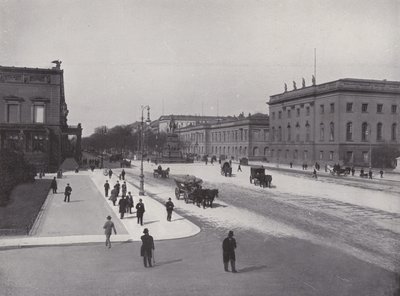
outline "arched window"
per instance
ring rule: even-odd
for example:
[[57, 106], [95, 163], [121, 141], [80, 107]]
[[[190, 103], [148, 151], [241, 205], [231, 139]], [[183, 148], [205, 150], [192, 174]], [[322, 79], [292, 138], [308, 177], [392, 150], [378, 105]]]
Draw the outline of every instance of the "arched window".
[[324, 125], [322, 122], [320, 125], [320, 141], [324, 141], [324, 136], [325, 132], [324, 129]]
[[353, 129], [352, 122], [348, 122], [346, 125], [346, 140], [348, 141], [352, 141], [353, 137]]
[[377, 141], [382, 141], [382, 133], [383, 127], [382, 123], [379, 122], [377, 125]]
[[300, 140], [300, 125], [297, 121], [295, 128], [296, 126], [296, 141], [299, 142]]
[[310, 141], [310, 125], [307, 120], [305, 127], [306, 127], [306, 141]]
[[393, 123], [391, 129], [391, 140], [395, 141], [397, 138], [397, 124], [395, 123]]
[[258, 156], [259, 149], [257, 148], [259, 147], [254, 147], [253, 150], [253, 156]]
[[265, 147], [264, 150], [264, 156], [268, 156], [269, 152], [269, 147]]
[[282, 141], [282, 129], [280, 125], [278, 128], [278, 141]]
[[368, 136], [369, 132], [368, 131], [368, 123], [364, 122], [363, 124], [362, 122], [362, 128], [361, 132], [362, 132], [361, 136], [361, 140], [364, 141], [368, 141], [369, 137]]
[[330, 124], [329, 136], [329, 140], [331, 141], [334, 141], [334, 124], [332, 121]]
[[291, 141], [291, 128], [290, 124], [288, 124], [287, 129], [287, 140], [290, 141]]

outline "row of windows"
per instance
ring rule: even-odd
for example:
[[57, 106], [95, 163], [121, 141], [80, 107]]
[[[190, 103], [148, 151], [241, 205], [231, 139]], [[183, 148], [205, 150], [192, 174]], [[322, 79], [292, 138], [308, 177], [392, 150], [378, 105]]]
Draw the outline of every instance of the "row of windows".
[[[21, 104], [17, 103], [7, 103], [6, 106], [6, 122], [9, 123], [20, 123], [21, 121]], [[45, 123], [45, 105], [43, 104], [34, 104], [32, 107], [32, 119], [33, 123]]]
[[32, 152], [47, 152], [47, 142], [48, 138], [45, 133], [30, 133], [26, 134], [22, 132], [6, 132], [3, 143], [3, 147], [0, 148], [7, 148], [12, 150]]
[[212, 142], [217, 142], [236, 141], [247, 141], [248, 139], [248, 130], [246, 129], [241, 129], [237, 130], [219, 132], [212, 132], [211, 134]]
[[[346, 112], [355, 112], [354, 103], [350, 102], [349, 101], [346, 105]], [[365, 113], [369, 112], [369, 104], [367, 103], [362, 103], [361, 106], [361, 112]], [[384, 108], [383, 104], [376, 104], [376, 113], [384, 113]], [[397, 112], [397, 106], [396, 104], [392, 104], [390, 110], [392, 114], [396, 114]], [[330, 103], [329, 106], [329, 112], [334, 114], [335, 110], [335, 103]], [[322, 104], [319, 106], [319, 110], [320, 114], [325, 114], [325, 106], [326, 105]], [[287, 112], [287, 118], [291, 118], [292, 116], [292, 111], [289, 107], [286, 112]], [[310, 107], [306, 106], [305, 110], [305, 115], [308, 116], [310, 115]], [[300, 117], [300, 108], [296, 108], [296, 117]], [[282, 111], [278, 111], [278, 119], [282, 119]], [[271, 117], [272, 115], [272, 120], [275, 120], [275, 112], [272, 112]]]
[[238, 146], [234, 147], [228, 146], [229, 147], [221, 146], [212, 146], [211, 149], [212, 154], [219, 155], [228, 155], [246, 156], [247, 154], [247, 147], [241, 147], [243, 146], [236, 147]]
[[[346, 105], [346, 112], [354, 112], [355, 110], [354, 105], [352, 102], [348, 102]], [[362, 113], [366, 113], [369, 112], [369, 104], [367, 103], [362, 103], [361, 106], [361, 111]], [[376, 104], [376, 113], [384, 113], [384, 108], [383, 104]], [[391, 107], [391, 112], [392, 114], [396, 114], [397, 112], [397, 106], [396, 104], [392, 104]]]
[[[361, 141], [369, 141], [372, 133], [372, 130], [371, 125], [366, 122], [363, 122], [361, 126]], [[346, 125], [346, 141], [353, 141], [353, 123], [349, 121]], [[376, 126], [376, 141], [383, 141], [383, 124], [379, 122]], [[398, 124], [394, 123], [391, 126], [391, 133], [390, 140], [395, 141], [397, 138], [397, 125]]]

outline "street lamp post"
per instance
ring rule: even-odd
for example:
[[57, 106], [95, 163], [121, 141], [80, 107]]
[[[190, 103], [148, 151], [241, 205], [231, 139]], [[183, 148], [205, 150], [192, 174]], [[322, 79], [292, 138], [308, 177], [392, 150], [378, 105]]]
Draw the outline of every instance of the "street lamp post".
[[146, 123], [149, 123], [150, 121], [150, 106], [148, 105], [144, 106], [141, 106], [141, 161], [140, 178], [140, 182], [139, 195], [142, 196], [145, 194], [144, 191], [144, 183], [143, 164], [144, 144], [144, 110], [148, 109], [147, 110], [147, 116]]

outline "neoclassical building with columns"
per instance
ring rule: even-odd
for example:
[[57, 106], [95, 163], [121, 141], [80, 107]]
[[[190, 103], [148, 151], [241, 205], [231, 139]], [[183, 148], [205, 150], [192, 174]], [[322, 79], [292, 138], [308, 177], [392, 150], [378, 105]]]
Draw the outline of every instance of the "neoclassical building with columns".
[[245, 157], [251, 160], [262, 160], [267, 158], [268, 151], [269, 129], [269, 120], [266, 114], [257, 113], [246, 117], [242, 115], [238, 117], [233, 117], [210, 124], [210, 123], [189, 126], [178, 129], [182, 145], [182, 152], [196, 154], [201, 156], [206, 155], [210, 156], [214, 155], [218, 157], [223, 155], [230, 159], [239, 159]]
[[298, 164], [306, 163], [311, 164], [315, 162], [331, 164], [336, 163], [361, 166], [368, 166], [371, 161], [371, 152], [373, 148], [382, 145], [391, 145], [400, 148], [399, 132], [400, 82], [381, 80], [355, 79], [348, 78], [301, 88], [270, 96], [268, 103], [270, 118], [270, 145], [269, 157], [273, 162], [284, 163], [292, 162]]

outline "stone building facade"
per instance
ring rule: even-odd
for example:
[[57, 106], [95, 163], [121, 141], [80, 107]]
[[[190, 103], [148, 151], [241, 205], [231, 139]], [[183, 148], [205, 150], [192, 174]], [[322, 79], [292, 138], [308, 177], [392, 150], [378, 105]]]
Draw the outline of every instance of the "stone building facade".
[[369, 166], [371, 161], [371, 152], [374, 147], [387, 144], [400, 147], [399, 132], [400, 82], [362, 79], [342, 79], [335, 81], [311, 86], [271, 96], [269, 101], [270, 123], [270, 147], [269, 156], [272, 162], [301, 164], [305, 163], [312, 164], [316, 162], [330, 164], [336, 163], [361, 166]]
[[210, 116], [188, 115], [163, 115], [157, 120], [152, 122], [152, 130], [156, 132], [155, 127], [158, 127], [158, 132], [170, 132], [170, 126], [171, 122], [174, 122], [176, 129], [180, 129], [189, 126], [200, 125], [198, 124], [214, 123], [221, 120], [223, 120], [227, 117], [219, 116]]
[[201, 156], [206, 155], [210, 156], [214, 155], [218, 157], [223, 155], [230, 159], [239, 159], [245, 157], [251, 160], [265, 160], [267, 157], [269, 134], [269, 120], [267, 115], [260, 113], [246, 117], [242, 116], [237, 118], [231, 117], [230, 119], [211, 124], [203, 124], [181, 128], [179, 131], [181, 142], [184, 146], [182, 150], [185, 153], [189, 153], [196, 154]]
[[[19, 151], [24, 153], [26, 159], [39, 169], [47, 171], [53, 171], [57, 169], [65, 157], [72, 153], [79, 161], [81, 153], [80, 144], [82, 131], [81, 126], [68, 126], [67, 121], [68, 111], [64, 93], [63, 70], [60, 69], [60, 62], [56, 67], [49, 69], [9, 67], [0, 66], [0, 149], [10, 149]], [[72, 148], [68, 139], [69, 135], [76, 135], [76, 144]]]

